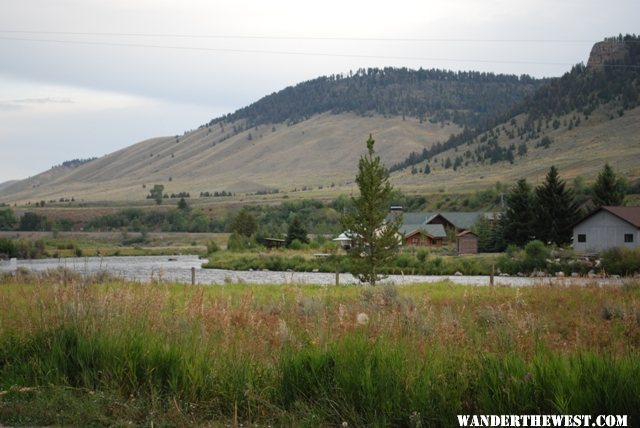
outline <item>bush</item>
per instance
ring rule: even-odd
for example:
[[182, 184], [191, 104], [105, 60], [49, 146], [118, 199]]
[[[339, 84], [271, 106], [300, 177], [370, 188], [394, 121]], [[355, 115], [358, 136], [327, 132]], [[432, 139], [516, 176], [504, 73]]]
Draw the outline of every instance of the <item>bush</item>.
[[212, 240], [207, 243], [207, 253], [210, 254], [217, 252], [220, 248], [219, 247], [215, 241]]
[[546, 260], [549, 255], [549, 251], [541, 241], [537, 240], [533, 240], [526, 244], [524, 249], [525, 253], [524, 267], [527, 271], [531, 271], [537, 269], [545, 269], [546, 265]]
[[234, 251], [238, 251], [250, 249], [257, 248], [257, 243], [254, 238], [241, 235], [237, 233], [233, 233], [228, 237], [227, 249]]
[[613, 248], [602, 253], [602, 267], [605, 272], [610, 274], [625, 275], [632, 275], [640, 272], [640, 248], [633, 250], [626, 248]]
[[0, 238], [0, 258], [12, 258], [29, 259], [46, 257], [44, 241], [39, 240], [34, 243], [30, 241], [20, 239]]
[[303, 248], [303, 244], [300, 240], [296, 239], [294, 239], [287, 247], [293, 250], [300, 250]]

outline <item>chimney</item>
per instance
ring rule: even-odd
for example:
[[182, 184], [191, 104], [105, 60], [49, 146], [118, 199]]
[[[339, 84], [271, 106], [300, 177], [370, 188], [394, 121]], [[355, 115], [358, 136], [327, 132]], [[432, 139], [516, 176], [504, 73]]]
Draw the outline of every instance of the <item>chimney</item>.
[[401, 206], [391, 206], [390, 209], [391, 218], [394, 220], [396, 220], [403, 212], [403, 207]]

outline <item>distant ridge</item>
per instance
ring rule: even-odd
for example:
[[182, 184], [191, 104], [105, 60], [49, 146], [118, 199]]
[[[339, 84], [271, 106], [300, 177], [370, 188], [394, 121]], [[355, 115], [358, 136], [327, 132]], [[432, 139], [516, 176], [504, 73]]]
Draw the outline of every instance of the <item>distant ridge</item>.
[[247, 128], [270, 123], [296, 124], [315, 115], [329, 112], [335, 114], [352, 112], [359, 115], [376, 114], [384, 116], [403, 116], [435, 122], [451, 121], [459, 126], [476, 127], [484, 124], [487, 120], [505, 113], [526, 96], [542, 86], [547, 81], [529, 77], [468, 71], [458, 72], [434, 69], [428, 70], [413, 70], [406, 68], [367, 68], [346, 76], [341, 74], [321, 77], [292, 86], [267, 96], [254, 103], [231, 114], [212, 120], [209, 125], [225, 122], [245, 121]]

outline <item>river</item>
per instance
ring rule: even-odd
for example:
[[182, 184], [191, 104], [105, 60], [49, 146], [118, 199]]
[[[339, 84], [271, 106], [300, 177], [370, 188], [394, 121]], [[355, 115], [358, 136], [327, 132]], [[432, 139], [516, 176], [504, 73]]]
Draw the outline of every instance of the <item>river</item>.
[[[336, 273], [257, 271], [236, 271], [216, 269], [202, 269], [201, 264], [207, 261], [194, 256], [140, 256], [118, 257], [94, 257], [24, 260], [0, 261], [0, 271], [9, 272], [22, 268], [32, 271], [41, 272], [60, 267], [67, 268], [88, 276], [103, 272], [132, 281], [143, 282], [151, 282], [164, 281], [190, 284], [192, 280], [192, 268], [195, 268], [195, 281], [199, 284], [216, 284], [237, 283], [260, 284], [307, 284], [330, 285], [335, 284]], [[624, 280], [616, 278], [540, 278], [495, 276], [494, 285], [502, 286], [571, 285], [595, 284], [600, 285], [622, 285]], [[459, 276], [391, 275], [381, 282], [395, 284], [428, 283], [448, 280], [455, 284], [480, 286], [489, 285], [490, 280], [488, 276]], [[355, 284], [359, 281], [347, 272], [339, 275], [340, 284]]]

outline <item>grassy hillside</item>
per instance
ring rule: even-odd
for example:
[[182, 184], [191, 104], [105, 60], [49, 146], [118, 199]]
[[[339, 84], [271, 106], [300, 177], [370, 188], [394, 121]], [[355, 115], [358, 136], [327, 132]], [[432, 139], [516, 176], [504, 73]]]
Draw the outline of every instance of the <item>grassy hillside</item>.
[[[394, 174], [393, 181], [399, 187], [427, 193], [448, 192], [462, 192], [489, 187], [499, 181], [507, 184], [524, 177], [535, 183], [542, 181], [550, 166], [556, 165], [565, 180], [580, 176], [592, 182], [607, 161], [616, 171], [631, 181], [640, 177], [640, 142], [637, 138], [640, 128], [640, 108], [636, 107], [623, 115], [611, 117], [609, 108], [602, 108], [596, 111], [587, 119], [582, 115], [572, 113], [557, 118], [561, 125], [556, 130], [551, 123], [548, 129], [544, 125], [538, 138], [526, 141], [513, 134], [525, 118], [521, 114], [512, 122], [493, 128], [474, 141], [440, 153], [430, 160], [416, 165], [416, 169], [407, 168]], [[491, 159], [478, 159], [485, 153], [482, 149], [493, 138], [496, 146], [506, 150], [511, 145], [516, 146], [513, 161], [503, 160], [492, 163]], [[517, 148], [522, 145], [526, 146], [526, 153], [519, 156]], [[569, 128], [569, 124], [576, 121], [579, 116], [581, 119], [579, 125]], [[460, 166], [454, 169], [456, 157], [462, 159]], [[546, 136], [551, 142], [547, 148], [542, 143]], [[430, 173], [424, 174], [425, 165], [429, 165]], [[446, 169], [447, 159], [451, 160], [451, 166]], [[487, 140], [482, 143], [483, 135], [487, 135]]]
[[438, 124], [400, 117], [386, 118], [379, 116], [363, 117], [353, 114], [334, 115], [327, 112], [295, 125], [273, 124], [258, 126], [239, 132], [242, 123], [213, 125], [179, 136], [151, 139], [73, 168], [61, 166], [7, 187], [0, 195], [0, 201], [24, 203], [28, 201], [71, 199], [88, 201], [105, 200], [143, 200], [153, 184], [163, 184], [168, 194], [184, 191], [196, 196], [205, 191], [212, 192], [226, 190], [234, 193], [272, 189], [283, 191], [322, 186], [327, 188], [351, 185], [358, 159], [365, 149], [364, 143], [371, 132], [378, 141], [377, 148], [386, 164], [398, 162], [410, 152], [419, 150], [460, 131], [459, 127], [450, 123]]
[[529, 78], [470, 72], [450, 72], [438, 70], [376, 69], [359, 70], [354, 75], [322, 77], [290, 87], [182, 135], [150, 139], [98, 159], [71, 161], [29, 179], [0, 185], [0, 203], [22, 204], [67, 200], [84, 202], [111, 201], [144, 202], [150, 188], [161, 183], [166, 194], [186, 192], [196, 197], [202, 192], [232, 192], [245, 199], [247, 193], [278, 193], [286, 197], [301, 190], [316, 192], [311, 196], [322, 199], [352, 192], [356, 166], [369, 133], [377, 140], [376, 149], [392, 172], [393, 184], [410, 193], [472, 192], [525, 176], [535, 183], [554, 164], [566, 179], [580, 175], [590, 182], [607, 161], [630, 180], [639, 178], [640, 147], [637, 138], [640, 128], [640, 45], [635, 35], [608, 40], [597, 45], [615, 47], [616, 56], [600, 65], [576, 66], [560, 78], [544, 81]]

